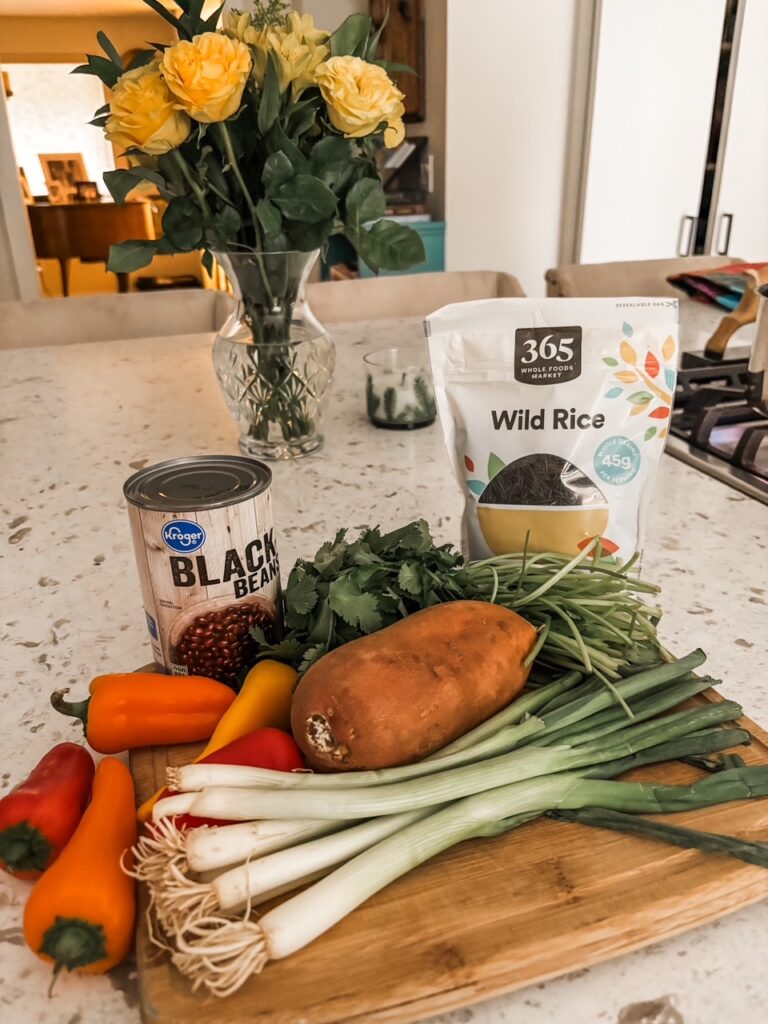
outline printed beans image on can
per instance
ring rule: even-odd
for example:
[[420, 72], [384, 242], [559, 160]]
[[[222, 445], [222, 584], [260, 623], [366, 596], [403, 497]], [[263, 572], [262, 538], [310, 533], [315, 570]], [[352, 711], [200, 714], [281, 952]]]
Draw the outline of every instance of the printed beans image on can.
[[148, 629], [155, 662], [169, 674], [207, 676], [234, 686], [244, 670], [254, 663], [258, 647], [250, 628], [260, 627], [269, 641], [277, 638], [281, 628], [279, 567], [271, 508], [271, 473], [268, 467], [249, 456], [223, 456], [180, 458], [144, 468], [129, 478], [124, 486]]

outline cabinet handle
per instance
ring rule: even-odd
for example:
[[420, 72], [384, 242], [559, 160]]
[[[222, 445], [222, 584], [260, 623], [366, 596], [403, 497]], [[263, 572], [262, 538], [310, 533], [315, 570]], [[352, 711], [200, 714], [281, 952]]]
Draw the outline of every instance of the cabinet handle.
[[733, 213], [722, 213], [720, 221], [720, 236], [722, 240], [722, 228], [725, 223], [725, 236], [720, 248], [716, 250], [717, 255], [727, 255], [730, 243], [733, 220]]
[[[677, 252], [678, 256], [685, 257], [690, 255], [692, 245], [694, 236], [694, 231], [696, 218], [691, 215], [684, 215], [681, 219], [677, 245]], [[685, 242], [683, 246], [683, 239], [685, 235], [686, 227], [686, 222], [688, 222], [688, 233]]]

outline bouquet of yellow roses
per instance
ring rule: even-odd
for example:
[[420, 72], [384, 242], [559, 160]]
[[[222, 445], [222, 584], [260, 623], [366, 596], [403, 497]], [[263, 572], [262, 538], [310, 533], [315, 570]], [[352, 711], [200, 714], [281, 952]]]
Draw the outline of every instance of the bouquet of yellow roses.
[[203, 250], [203, 261], [210, 272], [215, 256], [229, 276], [238, 300], [238, 312], [226, 323], [214, 346], [214, 365], [228, 405], [241, 427], [240, 448], [247, 454], [286, 459], [316, 449], [323, 441], [317, 424], [333, 371], [333, 346], [318, 323], [297, 313], [312, 257], [334, 234], [343, 234], [372, 269], [403, 270], [426, 259], [420, 236], [407, 226], [383, 219], [386, 204], [376, 165], [376, 147], [396, 147], [404, 137], [402, 94], [389, 77], [388, 70], [407, 70], [375, 59], [383, 24], [377, 31], [368, 15], [353, 14], [332, 34], [315, 28], [312, 17], [288, 9], [284, 0], [258, 0], [248, 12], [218, 10], [203, 18], [204, 0], [176, 0], [180, 15], [171, 14], [159, 0], [143, 1], [176, 29], [179, 41], [141, 52], [127, 69], [103, 31], [97, 37], [105, 55], [90, 55], [77, 72], [95, 75], [112, 91], [110, 101], [97, 111], [93, 123], [103, 128], [108, 139], [124, 148], [132, 166], [107, 172], [103, 179], [116, 202], [122, 203], [134, 188], [149, 181], [167, 202], [162, 218], [163, 237], [123, 242], [111, 248], [108, 266], [114, 272], [132, 272], [150, 263], [154, 255]]
[[127, 272], [147, 265], [155, 254], [204, 250], [209, 267], [211, 251], [310, 251], [325, 246], [332, 234], [344, 234], [372, 269], [404, 269], [425, 259], [420, 237], [406, 226], [384, 220], [385, 199], [375, 164], [375, 141], [393, 148], [403, 140], [403, 95], [386, 73], [390, 65], [375, 59], [380, 33], [367, 15], [353, 14], [332, 34], [315, 28], [312, 17], [289, 10], [284, 0], [260, 0], [247, 12], [217, 10], [207, 18], [202, 17], [203, 0], [176, 0], [182, 13], [177, 17], [156, 0], [143, 1], [176, 28], [178, 42], [141, 52], [127, 69], [104, 32], [97, 35], [105, 55], [90, 55], [77, 72], [97, 75], [112, 92], [110, 101], [97, 111], [93, 123], [103, 128], [108, 139], [125, 149], [133, 166], [107, 172], [103, 180], [118, 204], [142, 181], [154, 184], [168, 204], [162, 219], [163, 238], [125, 242], [111, 248], [109, 270]]

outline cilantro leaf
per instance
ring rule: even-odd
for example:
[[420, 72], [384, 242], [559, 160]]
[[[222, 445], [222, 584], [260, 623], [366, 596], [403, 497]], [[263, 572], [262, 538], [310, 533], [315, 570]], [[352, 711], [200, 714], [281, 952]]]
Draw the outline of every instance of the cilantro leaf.
[[303, 656], [299, 668], [299, 673], [304, 673], [327, 652], [327, 647], [323, 642], [304, 649]]
[[404, 562], [402, 565], [398, 574], [398, 583], [401, 589], [412, 596], [420, 596], [422, 589], [422, 579], [417, 565], [412, 562]]
[[378, 609], [377, 598], [371, 593], [362, 593], [352, 575], [345, 574], [332, 582], [329, 589], [328, 603], [333, 612], [340, 616], [348, 625], [359, 628], [365, 633], [373, 632], [382, 627], [383, 621]]
[[261, 652], [261, 656], [267, 656], [276, 660], [287, 662], [293, 664], [303, 654], [303, 646], [299, 640], [295, 637], [288, 635], [280, 641], [270, 646], [267, 651]]
[[299, 616], [305, 616], [315, 607], [318, 601], [318, 589], [315, 579], [307, 575], [296, 576], [295, 582], [290, 579], [284, 595], [286, 610], [295, 613]]

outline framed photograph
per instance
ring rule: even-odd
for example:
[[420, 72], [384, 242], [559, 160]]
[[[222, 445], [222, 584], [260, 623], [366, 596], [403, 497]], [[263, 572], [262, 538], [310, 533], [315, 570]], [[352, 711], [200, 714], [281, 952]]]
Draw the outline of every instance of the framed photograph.
[[76, 181], [76, 190], [74, 196], [74, 200], [78, 202], [97, 202], [100, 197], [97, 183], [92, 181]]
[[67, 201], [75, 194], [78, 181], [89, 181], [82, 155], [78, 153], [69, 154], [39, 154], [40, 160], [49, 194], [53, 200], [55, 194]]

